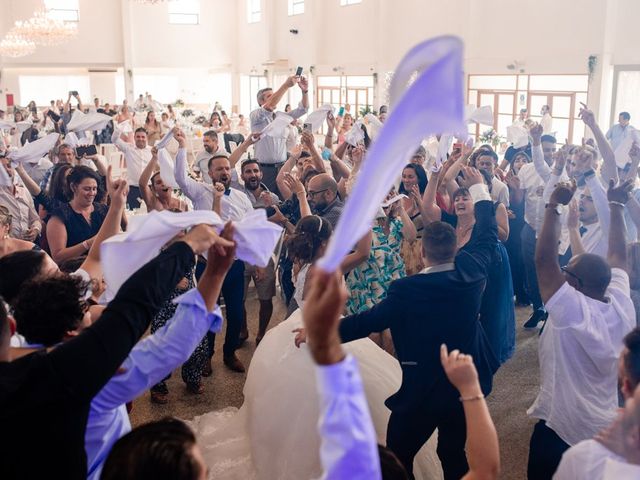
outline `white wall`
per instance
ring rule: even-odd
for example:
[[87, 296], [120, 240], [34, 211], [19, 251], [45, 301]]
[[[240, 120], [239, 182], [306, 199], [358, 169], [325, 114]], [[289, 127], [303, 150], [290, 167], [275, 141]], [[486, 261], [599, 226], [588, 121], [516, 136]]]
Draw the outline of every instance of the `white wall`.
[[[465, 40], [465, 69], [467, 73], [510, 73], [505, 66], [516, 60], [524, 62], [527, 73], [587, 73], [588, 55], [598, 55], [599, 63], [590, 88], [590, 100], [608, 117], [613, 65], [640, 65], [640, 39], [636, 22], [640, 15], [640, 0], [538, 0], [534, 1], [489, 0], [364, 0], [358, 5], [339, 7], [339, 0], [305, 0], [305, 14], [288, 17], [286, 0], [262, 0], [262, 21], [252, 24], [247, 23], [246, 0], [201, 0], [200, 24], [196, 26], [168, 25], [167, 5], [146, 6], [127, 0], [80, 0], [80, 33], [77, 39], [57, 48], [41, 48], [33, 55], [19, 59], [2, 59], [3, 72], [0, 90], [17, 92], [16, 67], [69, 69], [108, 66], [123, 68], [128, 80], [144, 70], [160, 74], [195, 75], [194, 84], [203, 84], [211, 73], [224, 71], [232, 74], [232, 101], [237, 106], [239, 98], [239, 75], [267, 73], [269, 82], [301, 65], [308, 71], [314, 65], [314, 75], [334, 75], [333, 67], [343, 67], [345, 74], [360, 75], [379, 74], [379, 88], [386, 72], [392, 70], [407, 50], [421, 40], [440, 34], [457, 34]], [[39, 2], [35, 0], [1, 0], [0, 5], [0, 35], [9, 29], [14, 19], [27, 17]], [[111, 87], [92, 74], [92, 91], [107, 97]], [[299, 31], [297, 36], [288, 32], [293, 27]], [[130, 85], [132, 95], [138, 90]]]

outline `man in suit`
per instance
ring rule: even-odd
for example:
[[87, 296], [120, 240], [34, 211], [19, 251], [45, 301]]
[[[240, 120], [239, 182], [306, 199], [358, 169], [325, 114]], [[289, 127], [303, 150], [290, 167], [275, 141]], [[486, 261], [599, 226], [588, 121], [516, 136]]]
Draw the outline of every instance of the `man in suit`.
[[[395, 348], [403, 373], [401, 388], [385, 402], [391, 413], [387, 433], [387, 445], [398, 457], [408, 471], [412, 472], [414, 457], [435, 430], [439, 428], [437, 452], [442, 464], [445, 479], [460, 479], [469, 470], [465, 454], [466, 430], [462, 401], [475, 401], [482, 397], [459, 398], [457, 391], [448, 381], [439, 359], [440, 345], [444, 343], [454, 349], [470, 353], [477, 366], [483, 394], [487, 395], [491, 391], [492, 376], [498, 365], [478, 318], [482, 295], [486, 284], [487, 270], [497, 238], [497, 226], [491, 197], [479, 172], [472, 168], [464, 168], [464, 175], [472, 184], [469, 189], [475, 204], [476, 223], [470, 240], [463, 250], [458, 253], [455, 230], [445, 222], [434, 222], [426, 226], [423, 233], [423, 252], [426, 268], [419, 274], [398, 280], [391, 284], [386, 298], [370, 310], [343, 318], [339, 330], [342, 342], [348, 342], [390, 328]], [[305, 340], [306, 333], [301, 331], [296, 339], [297, 344]]]

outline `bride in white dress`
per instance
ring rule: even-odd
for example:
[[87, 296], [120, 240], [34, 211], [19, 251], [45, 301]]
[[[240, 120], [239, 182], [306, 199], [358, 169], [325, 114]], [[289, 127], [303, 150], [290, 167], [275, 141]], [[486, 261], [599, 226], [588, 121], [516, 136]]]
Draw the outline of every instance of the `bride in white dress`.
[[[297, 310], [290, 318], [268, 331], [252, 358], [243, 392], [245, 400], [240, 409], [230, 408], [196, 417], [191, 423], [210, 470], [209, 478], [217, 480], [245, 479], [286, 480], [302, 480], [318, 478], [322, 475], [319, 455], [320, 439], [317, 429], [319, 410], [313, 363], [305, 343], [299, 349], [295, 347], [293, 330], [302, 326], [301, 310]], [[399, 389], [401, 382], [401, 370], [397, 360], [367, 338], [344, 344], [345, 349], [357, 359], [378, 441], [384, 445], [390, 412], [384, 404], [385, 400]], [[439, 479], [444, 478], [436, 452], [437, 435], [433, 435], [416, 456], [414, 463], [415, 479]], [[306, 269], [302, 270], [296, 283], [299, 302], [301, 306]]]
[[[240, 409], [230, 408], [196, 417], [192, 424], [210, 472], [210, 479], [239, 479], [298, 480], [319, 478], [322, 474], [319, 457], [320, 439], [317, 429], [319, 409], [315, 383], [314, 364], [304, 343], [299, 350], [295, 347], [292, 330], [302, 326], [301, 310], [297, 310], [290, 318], [268, 331], [252, 358], [244, 389], [245, 402]], [[397, 391], [401, 382], [401, 370], [397, 360], [367, 338], [343, 345], [357, 359], [379, 444], [385, 444], [387, 424], [390, 412], [384, 404], [385, 399]], [[439, 460], [436, 454], [436, 434], [432, 436], [415, 458], [414, 471], [416, 479], [443, 479]]]

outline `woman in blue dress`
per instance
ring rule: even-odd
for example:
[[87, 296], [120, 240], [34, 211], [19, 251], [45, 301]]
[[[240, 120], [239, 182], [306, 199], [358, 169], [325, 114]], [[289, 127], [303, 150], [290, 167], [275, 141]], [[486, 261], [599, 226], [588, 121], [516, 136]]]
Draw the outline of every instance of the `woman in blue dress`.
[[[512, 356], [515, 349], [515, 316], [514, 297], [510, 266], [507, 252], [503, 242], [507, 240], [509, 235], [509, 223], [506, 207], [500, 203], [495, 203], [495, 210], [499, 239], [496, 243], [492, 261], [488, 272], [487, 283], [483, 297], [480, 312], [480, 321], [486, 334], [496, 359], [502, 364]], [[440, 220], [451, 224], [456, 230], [458, 249], [464, 249], [470, 239], [475, 223], [474, 204], [463, 177], [458, 177], [459, 186], [452, 195], [453, 209], [454, 214], [449, 214], [438, 207], [435, 200], [435, 188], [429, 188], [433, 184], [437, 184], [432, 179], [438, 180], [432, 177], [425, 192], [423, 217], [431, 221]], [[489, 190], [491, 190], [491, 180], [486, 173], [481, 171]]]

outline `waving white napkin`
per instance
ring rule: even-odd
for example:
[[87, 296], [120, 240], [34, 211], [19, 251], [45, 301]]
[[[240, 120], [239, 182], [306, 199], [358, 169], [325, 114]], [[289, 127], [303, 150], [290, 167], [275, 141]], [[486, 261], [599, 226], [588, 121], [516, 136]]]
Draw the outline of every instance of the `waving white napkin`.
[[516, 125], [512, 125], [507, 127], [507, 141], [512, 144], [514, 148], [520, 148], [526, 146], [529, 142], [529, 135], [527, 130], [522, 126]]
[[277, 112], [275, 119], [266, 126], [261, 132], [261, 136], [269, 136], [275, 138], [285, 138], [287, 126], [293, 122], [294, 118], [286, 114], [281, 112]]
[[83, 113], [78, 110], [75, 110], [70, 121], [67, 126], [68, 131], [103, 130], [107, 123], [112, 120], [110, 116], [105, 114], [94, 112], [86, 114]]
[[358, 119], [354, 124], [350, 130], [345, 136], [345, 141], [349, 144], [356, 147], [359, 143], [364, 141], [364, 133], [362, 129], [362, 121]]
[[133, 131], [132, 125], [130, 120], [126, 120], [117, 124], [116, 129], [122, 133], [132, 133]]
[[174, 172], [174, 162], [170, 154], [166, 148], [162, 148], [158, 150], [158, 162], [160, 169], [160, 175], [164, 183], [172, 188], [178, 188], [178, 185], [175, 179]]
[[466, 115], [467, 123], [477, 123], [489, 126], [493, 126], [494, 122], [493, 112], [491, 106], [482, 106], [477, 108], [472, 105], [467, 105], [465, 110]]
[[9, 130], [15, 127], [21, 134], [28, 129], [33, 125], [33, 122], [25, 120], [25, 121], [16, 122], [8, 120], [0, 120], [0, 130]]
[[[195, 210], [187, 212], [177, 213], [166, 211], [153, 211], [147, 214], [131, 217], [128, 227], [128, 231], [107, 239], [101, 246], [101, 262], [108, 291], [107, 298], [112, 298], [119, 288], [132, 274], [158, 254], [164, 245], [181, 231], [202, 223], [213, 225], [219, 232], [225, 224], [214, 211]], [[266, 267], [282, 232], [282, 228], [268, 221], [264, 208], [251, 213], [238, 222], [234, 222], [235, 230], [234, 239], [237, 243], [236, 255], [240, 259], [261, 267]]]
[[[352, 247], [370, 228], [379, 206], [385, 198], [403, 166], [408, 162], [423, 138], [438, 132], [465, 132], [463, 93], [463, 65], [462, 61], [463, 43], [459, 38], [452, 36], [442, 36], [419, 44], [406, 55], [397, 67], [389, 89], [392, 108], [376, 142], [372, 146], [363, 165], [324, 255], [318, 262], [319, 267], [326, 271], [335, 271], [344, 257]], [[421, 72], [417, 79], [407, 88], [408, 83], [415, 71]]]
[[42, 157], [48, 153], [55, 145], [60, 135], [57, 133], [50, 133], [44, 137], [27, 144], [17, 150], [12, 151], [7, 155], [13, 161], [21, 163], [23, 162], [34, 163], [38, 163]]
[[64, 142], [71, 147], [74, 148], [78, 146], [86, 146], [91, 144], [90, 139], [85, 137], [80, 139], [77, 136], [74, 132], [68, 132], [64, 138]]
[[163, 136], [164, 137], [160, 140], [154, 145], [158, 150], [166, 148], [167, 145], [173, 137], [173, 132], [174, 131], [170, 130]]
[[326, 120], [328, 113], [333, 113], [336, 108], [329, 104], [324, 104], [316, 110], [308, 115], [305, 120], [305, 123], [312, 123], [312, 131], [315, 132], [321, 128], [324, 121]]
[[5, 165], [0, 164], [0, 187], [10, 187], [14, 184], [11, 178], [8, 174], [4, 166]]

